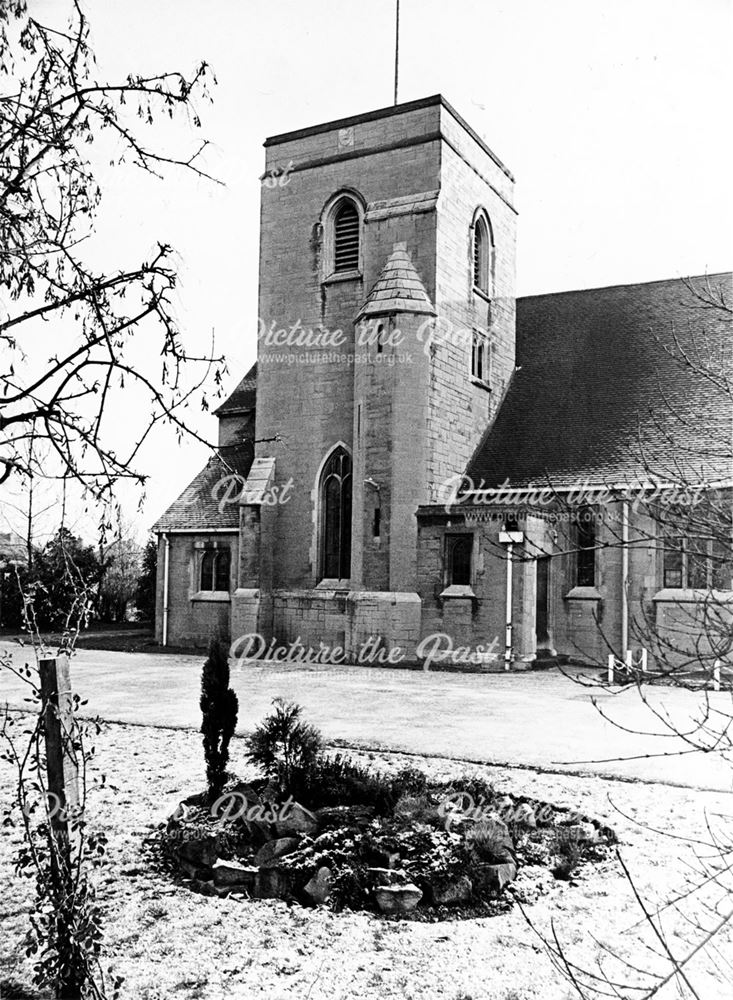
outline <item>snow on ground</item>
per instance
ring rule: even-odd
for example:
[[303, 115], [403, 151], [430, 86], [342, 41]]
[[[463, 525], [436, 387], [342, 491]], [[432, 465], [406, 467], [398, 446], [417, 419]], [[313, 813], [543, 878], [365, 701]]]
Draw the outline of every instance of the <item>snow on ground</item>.
[[[110, 851], [97, 880], [106, 918], [104, 963], [125, 977], [123, 1000], [241, 1000], [355, 1000], [363, 998], [406, 998], [410, 1000], [564, 1000], [576, 995], [554, 969], [537, 934], [528, 925], [518, 907], [499, 917], [429, 924], [389, 922], [367, 913], [334, 913], [271, 901], [249, 902], [237, 898], [219, 899], [196, 895], [151, 870], [141, 846], [144, 836], [185, 796], [203, 787], [203, 760], [198, 733], [110, 723], [99, 738], [95, 771], [107, 774], [107, 786], [91, 793], [91, 821], [107, 829]], [[706, 817], [731, 813], [731, 795], [691, 789], [464, 764], [457, 762], [368, 752], [353, 755], [384, 769], [420, 765], [435, 779], [471, 774], [486, 774], [499, 790], [532, 796], [576, 808], [613, 825], [622, 840], [621, 851], [641, 891], [652, 900], [663, 899], [695, 857], [680, 836], [704, 836]], [[646, 969], [655, 958], [643, 948], [639, 908], [616, 860], [584, 874], [576, 886], [556, 882], [550, 894], [526, 910], [539, 929], [549, 931], [550, 920], [576, 963], [592, 967], [607, 945]], [[12, 858], [19, 836], [4, 829], [0, 843], [0, 976], [29, 980], [29, 966], [22, 956], [22, 939], [26, 926], [31, 889], [13, 875]], [[730, 982], [703, 961], [696, 970], [699, 995], [706, 1000], [730, 998]], [[9, 802], [11, 773], [0, 764], [0, 809]], [[237, 738], [232, 747], [232, 769], [244, 776], [243, 743]], [[665, 931], [673, 936], [683, 925], [670, 914]], [[730, 937], [719, 948], [733, 955]]]

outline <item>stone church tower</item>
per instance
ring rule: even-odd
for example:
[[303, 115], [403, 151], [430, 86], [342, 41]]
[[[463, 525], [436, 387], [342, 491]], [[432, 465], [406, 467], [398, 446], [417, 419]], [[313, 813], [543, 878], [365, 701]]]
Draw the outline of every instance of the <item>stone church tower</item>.
[[[512, 175], [441, 95], [267, 139], [261, 209], [256, 431], [256, 455], [242, 508], [237, 583], [232, 599], [231, 637], [256, 632], [284, 643], [299, 638], [306, 644], [333, 643], [353, 652], [369, 635], [410, 650], [420, 636], [421, 606], [417, 580], [418, 506], [440, 500], [450, 477], [462, 474], [498, 408], [515, 363], [515, 221]], [[286, 503], [270, 504], [265, 501], [288, 484]]]

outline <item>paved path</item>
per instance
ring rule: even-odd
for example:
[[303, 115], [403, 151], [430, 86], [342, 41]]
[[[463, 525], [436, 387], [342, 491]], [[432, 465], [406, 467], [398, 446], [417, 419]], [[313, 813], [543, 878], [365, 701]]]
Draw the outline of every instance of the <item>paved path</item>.
[[[590, 691], [556, 672], [501, 675], [455, 674], [362, 667], [276, 666], [241, 663], [232, 667], [232, 684], [240, 697], [239, 730], [249, 732], [268, 710], [272, 698], [279, 695], [303, 704], [307, 718], [317, 724], [329, 740], [522, 766], [611, 775], [728, 791], [732, 790], [733, 763], [711, 754], [674, 754], [685, 745], [668, 735], [637, 735], [625, 732], [604, 719], [589, 701], [594, 694], [602, 710], [626, 728], [656, 734], [666, 731], [633, 691], [615, 694], [600, 690]], [[198, 702], [201, 656], [79, 650], [72, 661], [73, 688], [89, 703], [84, 711], [111, 721], [163, 726], [199, 728]], [[700, 716], [701, 696], [682, 690], [655, 688], [647, 691], [652, 704], [689, 727], [691, 718]], [[23, 687], [0, 669], [0, 702], [23, 708]], [[709, 694], [713, 707], [731, 712], [731, 694]], [[25, 655], [9, 643], [0, 642], [0, 650], [13, 651], [15, 663], [23, 662]]]

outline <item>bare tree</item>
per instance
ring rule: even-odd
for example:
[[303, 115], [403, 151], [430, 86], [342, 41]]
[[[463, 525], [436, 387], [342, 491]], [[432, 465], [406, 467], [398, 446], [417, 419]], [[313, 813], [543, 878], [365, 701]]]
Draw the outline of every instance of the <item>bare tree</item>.
[[[222, 361], [211, 354], [189, 354], [184, 345], [170, 304], [177, 281], [171, 246], [159, 244], [151, 254], [109, 270], [95, 265], [90, 243], [102, 194], [93, 158], [110, 155], [113, 165], [128, 163], [153, 176], [175, 167], [208, 179], [202, 163], [205, 140], [184, 156], [159, 150], [145, 140], [144, 133], [161, 120], [182, 118], [196, 128], [200, 125], [194, 99], [208, 99], [209, 69], [204, 62], [189, 76], [173, 72], [108, 81], [97, 76], [86, 16], [79, 0], [69, 0], [67, 27], [44, 24], [29, 11], [26, 0], [14, 0], [0, 5], [0, 72], [7, 90], [0, 98], [0, 337], [6, 358], [0, 378], [0, 480], [31, 475], [74, 480], [98, 497], [108, 497], [115, 482], [123, 478], [142, 484], [147, 476], [138, 464], [140, 447], [161, 421], [201, 439], [185, 422], [181, 412], [190, 402], [208, 408], [202, 385], [210, 375], [217, 387], [223, 371]], [[136, 400], [124, 449], [120, 454], [109, 414], [119, 414], [129, 398]], [[42, 464], [37, 458], [42, 442], [49, 443], [53, 460]], [[144, 336], [144, 352], [136, 346]], [[22, 447], [32, 438], [35, 448]]]

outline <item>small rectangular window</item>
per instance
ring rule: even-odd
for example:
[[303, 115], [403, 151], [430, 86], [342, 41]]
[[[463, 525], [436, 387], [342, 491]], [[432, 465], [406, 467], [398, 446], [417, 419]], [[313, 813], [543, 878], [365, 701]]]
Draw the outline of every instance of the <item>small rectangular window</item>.
[[490, 348], [487, 336], [479, 330], [474, 330], [472, 344], [471, 373], [472, 377], [485, 383], [489, 383], [489, 366]]

